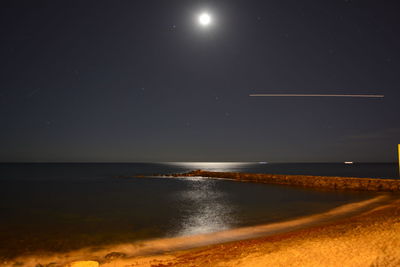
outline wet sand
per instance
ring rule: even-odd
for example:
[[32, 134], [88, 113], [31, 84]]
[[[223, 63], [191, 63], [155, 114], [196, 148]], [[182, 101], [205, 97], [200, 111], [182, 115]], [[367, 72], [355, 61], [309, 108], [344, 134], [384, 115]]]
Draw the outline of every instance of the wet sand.
[[[89, 248], [64, 254], [52, 255], [34, 255], [3, 263], [4, 266], [12, 266], [16, 263], [25, 263], [21, 266], [35, 266], [39, 264], [53, 266], [63, 266], [68, 263], [81, 260], [91, 260], [98, 261], [101, 266], [263, 266], [267, 265], [276, 266], [338, 266], [368, 266], [374, 263], [385, 266], [393, 266], [392, 262], [400, 264], [400, 200], [394, 200], [386, 195], [363, 201], [345, 205], [324, 213], [280, 223], [234, 229], [217, 233], [186, 237], [153, 240], [140, 243], [124, 244], [101, 248]], [[245, 239], [241, 241], [231, 241]]]

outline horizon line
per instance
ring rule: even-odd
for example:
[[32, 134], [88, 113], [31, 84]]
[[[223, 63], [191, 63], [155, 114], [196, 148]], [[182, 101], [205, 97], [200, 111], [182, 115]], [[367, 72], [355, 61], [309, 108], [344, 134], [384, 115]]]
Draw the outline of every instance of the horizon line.
[[[292, 163], [296, 164], [311, 163], [344, 163], [344, 161], [0, 161], [0, 164], [48, 164], [96, 164], [121, 164], [144, 163], [260, 163], [260, 162], [269, 164]], [[352, 161], [355, 163], [397, 163], [396, 159], [395, 161]]]

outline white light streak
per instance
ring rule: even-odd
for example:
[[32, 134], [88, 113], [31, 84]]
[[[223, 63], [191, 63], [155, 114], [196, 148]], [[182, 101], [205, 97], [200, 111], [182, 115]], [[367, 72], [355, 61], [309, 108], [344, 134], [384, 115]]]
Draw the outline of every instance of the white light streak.
[[384, 98], [384, 95], [370, 94], [251, 94], [248, 96], [253, 97], [341, 97], [360, 98]]

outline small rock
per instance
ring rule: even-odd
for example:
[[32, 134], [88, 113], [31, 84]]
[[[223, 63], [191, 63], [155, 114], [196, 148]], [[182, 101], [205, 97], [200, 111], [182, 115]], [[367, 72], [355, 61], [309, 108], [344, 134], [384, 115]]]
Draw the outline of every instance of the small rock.
[[112, 252], [108, 254], [104, 257], [104, 258], [108, 260], [113, 260], [119, 258], [125, 258], [126, 256], [127, 255], [121, 252]]
[[77, 261], [73, 262], [67, 265], [66, 267], [98, 267], [99, 265], [100, 264], [96, 261]]

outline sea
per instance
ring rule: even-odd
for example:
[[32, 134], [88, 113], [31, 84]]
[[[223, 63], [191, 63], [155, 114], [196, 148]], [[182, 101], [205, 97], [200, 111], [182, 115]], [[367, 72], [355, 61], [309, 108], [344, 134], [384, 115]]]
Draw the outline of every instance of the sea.
[[[187, 172], [198, 169], [214, 171], [260, 173], [321, 175], [332, 176], [388, 178], [399, 179], [398, 166], [393, 163], [357, 163], [349, 165], [341, 163], [271, 163], [261, 162], [167, 162], [163, 163], [0, 163], [0, 259], [7, 259], [21, 255], [48, 252], [63, 252], [88, 247], [96, 248], [106, 245], [155, 239], [185, 236], [216, 232], [240, 227], [257, 225], [283, 221], [326, 211], [348, 203], [365, 200], [373, 197], [377, 193], [323, 191], [286, 186], [236, 182], [218, 179], [194, 178], [160, 178], [155, 175]], [[134, 175], [147, 175], [149, 178], [135, 178]]]

